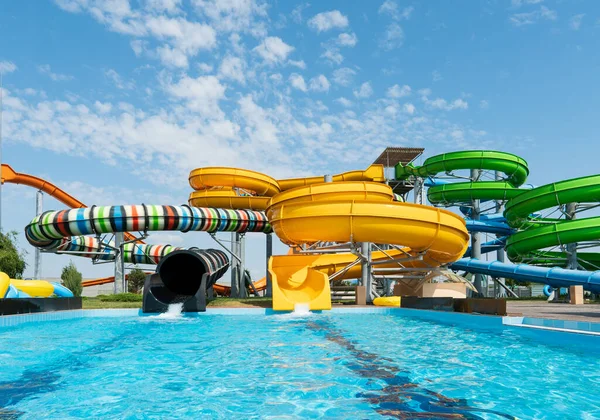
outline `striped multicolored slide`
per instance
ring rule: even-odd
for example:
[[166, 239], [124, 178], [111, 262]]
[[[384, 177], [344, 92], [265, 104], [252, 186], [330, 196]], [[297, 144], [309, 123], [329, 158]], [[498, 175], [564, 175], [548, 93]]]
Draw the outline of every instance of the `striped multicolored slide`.
[[[94, 206], [86, 208], [46, 212], [32, 220], [25, 228], [26, 239], [34, 246], [51, 251], [68, 251], [83, 256], [104, 260], [114, 259], [114, 253], [109, 243], [108, 247], [98, 239], [98, 235], [118, 232], [177, 231], [186, 232], [193, 231], [216, 232], [224, 231], [241, 233], [250, 232], [270, 233], [272, 229], [264, 213], [257, 211], [193, 207], [185, 206], [143, 205], [107, 206]], [[124, 261], [130, 263], [157, 264], [163, 256], [180, 248], [164, 245], [153, 245], [134, 243], [124, 245]]]

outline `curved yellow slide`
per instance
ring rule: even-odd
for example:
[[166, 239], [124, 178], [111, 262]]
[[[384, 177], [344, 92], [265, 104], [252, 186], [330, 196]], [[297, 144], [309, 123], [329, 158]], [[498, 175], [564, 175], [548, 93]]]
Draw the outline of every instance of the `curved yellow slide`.
[[[392, 191], [387, 185], [364, 182], [339, 182], [300, 187], [278, 194], [271, 201], [266, 213], [275, 232], [285, 244], [310, 244], [318, 241], [339, 242], [371, 242], [404, 246], [403, 252], [409, 254], [423, 253], [423, 266], [436, 267], [459, 259], [467, 248], [469, 237], [464, 221], [460, 216], [445, 210], [427, 206], [392, 201]], [[317, 264], [307, 266], [295, 271], [296, 267], [291, 266], [289, 258], [272, 257], [269, 268], [273, 283], [273, 310], [292, 310], [297, 303], [308, 304], [311, 310], [331, 309], [328, 272]], [[375, 255], [376, 259], [383, 256]]]
[[21, 297], [50, 297], [54, 295], [66, 297], [73, 296], [70, 290], [59, 284], [41, 280], [30, 280], [10, 279], [6, 273], [0, 271], [0, 298]]
[[[373, 165], [364, 171], [355, 171], [333, 176], [333, 183], [324, 183], [322, 177], [276, 180], [264, 174], [243, 169], [218, 167], [200, 168], [190, 172], [190, 184], [195, 190], [190, 196], [189, 204], [215, 207], [265, 209], [276, 234], [284, 243], [293, 246], [321, 241], [338, 242], [369, 242], [401, 245], [404, 249], [372, 253], [372, 259], [376, 260], [405, 255], [423, 255], [422, 260], [408, 263], [403, 266], [436, 267], [458, 260], [467, 248], [469, 236], [463, 218], [453, 213], [433, 207], [393, 201], [394, 195], [390, 187], [381, 183], [385, 180], [383, 165]], [[306, 304], [312, 310], [331, 309], [329, 276], [347, 266], [358, 258], [353, 254], [274, 256], [269, 260], [269, 270], [273, 286], [273, 310], [293, 310], [297, 304]], [[356, 265], [337, 278], [356, 278], [360, 276], [360, 264]], [[399, 267], [396, 262], [381, 267]]]

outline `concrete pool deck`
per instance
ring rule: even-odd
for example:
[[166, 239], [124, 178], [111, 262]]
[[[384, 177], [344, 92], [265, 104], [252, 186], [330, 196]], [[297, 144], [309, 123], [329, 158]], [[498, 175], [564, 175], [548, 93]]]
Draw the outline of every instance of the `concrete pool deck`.
[[565, 320], [582, 321], [600, 323], [600, 304], [573, 305], [565, 303], [550, 303], [542, 301], [507, 301], [507, 312], [509, 316], [519, 316], [535, 318], [556, 319]]

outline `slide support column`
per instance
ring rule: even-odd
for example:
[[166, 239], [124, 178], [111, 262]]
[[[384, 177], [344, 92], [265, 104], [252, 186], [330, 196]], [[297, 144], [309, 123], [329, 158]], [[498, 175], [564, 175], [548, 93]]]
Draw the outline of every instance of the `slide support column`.
[[266, 235], [266, 287], [265, 296], [272, 297], [272, 288], [271, 277], [268, 269], [269, 261], [272, 255], [273, 251], [272, 235], [271, 233]]
[[[495, 280], [499, 283], [498, 287], [495, 283], [495, 288], [498, 288], [498, 292], [494, 296], [502, 298], [506, 297], [505, 282], [505, 278], [496, 278]], [[496, 251], [498, 261], [504, 263], [505, 261], [505, 251], [503, 247]], [[504, 203], [501, 199], [496, 202], [496, 213], [501, 215], [504, 211]], [[495, 176], [496, 180], [498, 181], [503, 179], [503, 173], [499, 171], [496, 171]], [[498, 237], [501, 235], [497, 235]]]
[[422, 178], [416, 177], [415, 176], [414, 189], [414, 203], [419, 204], [423, 204], [423, 192], [424, 182]]
[[[233, 299], [238, 297], [238, 278], [239, 266], [238, 262], [236, 258], [232, 258], [231, 265], [231, 290], [230, 295]], [[231, 234], [231, 251], [233, 255], [238, 255], [238, 234], [233, 232]]]
[[366, 303], [372, 303], [373, 299], [373, 285], [371, 273], [371, 261], [370, 242], [361, 242], [361, 253], [363, 257], [361, 260], [361, 282], [364, 287], [365, 285], [366, 295]]
[[[41, 253], [40, 248], [36, 247], [35, 249], [34, 272], [34, 279], [39, 280], [41, 277]], [[36, 216], [40, 216], [43, 212], [43, 191], [37, 191], [36, 196]]]
[[245, 276], [245, 239], [244, 234], [239, 234], [239, 253], [240, 263], [239, 274], [240, 272], [239, 279], [240, 279], [239, 284], [239, 290], [238, 290], [240, 298], [247, 298], [247, 291], [245, 281], [246, 277]]
[[[479, 232], [471, 232], [471, 254], [472, 258], [477, 259], [481, 259], [481, 238]], [[477, 290], [479, 296], [484, 296], [483, 291], [483, 276], [480, 274], [475, 274], [474, 286]], [[476, 221], [480, 219], [480, 200], [472, 200], [472, 219]], [[471, 181], [476, 182], [479, 178], [481, 174], [481, 171], [477, 169], [471, 169]]]
[[116, 251], [114, 273], [114, 294], [125, 292], [124, 262], [123, 253], [124, 232], [115, 232], [115, 245]]

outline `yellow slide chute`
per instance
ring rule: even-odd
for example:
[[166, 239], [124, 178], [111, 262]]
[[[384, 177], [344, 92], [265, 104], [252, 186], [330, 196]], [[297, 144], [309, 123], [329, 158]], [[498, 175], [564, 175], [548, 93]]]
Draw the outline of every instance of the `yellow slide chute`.
[[[17, 295], [13, 297], [50, 297], [54, 295], [67, 296], [72, 296], [71, 292], [63, 286], [43, 280], [29, 280], [11, 279], [5, 272], [0, 272], [0, 298], [12, 297], [10, 291], [11, 285], [17, 291]], [[20, 292], [21, 296], [18, 295]]]
[[[433, 207], [393, 201], [394, 195], [390, 187], [385, 184], [383, 165], [373, 165], [364, 171], [354, 171], [332, 176], [332, 183], [323, 183], [323, 177], [277, 180], [260, 173], [243, 169], [218, 167], [200, 168], [190, 172], [189, 183], [195, 190], [190, 196], [189, 205], [241, 209], [265, 210], [275, 233], [286, 245], [295, 246], [323, 241], [336, 242], [370, 242], [400, 245], [404, 249], [372, 253], [372, 259], [376, 260], [405, 255], [422, 255], [422, 259], [403, 265], [415, 267], [436, 267], [458, 260], [467, 248], [469, 236], [463, 219], [456, 214]], [[271, 257], [269, 267], [273, 288], [273, 310], [293, 310], [297, 304], [306, 304], [312, 310], [331, 309], [329, 276], [357, 260], [355, 254], [328, 254], [324, 255], [292, 255]], [[357, 278], [360, 274], [360, 265], [357, 264], [337, 278]], [[391, 261], [389, 267], [399, 267]]]

